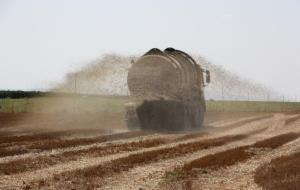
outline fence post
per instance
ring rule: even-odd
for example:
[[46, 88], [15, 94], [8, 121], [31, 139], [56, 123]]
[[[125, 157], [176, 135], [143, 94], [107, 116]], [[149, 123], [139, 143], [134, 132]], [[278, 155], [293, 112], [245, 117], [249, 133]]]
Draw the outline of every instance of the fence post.
[[222, 86], [221, 90], [222, 96], [222, 111], [224, 112], [225, 109], [225, 105], [224, 100], [225, 102], [224, 97], [224, 85], [222, 81]]
[[282, 99], [282, 110], [280, 111], [284, 111], [285, 109], [285, 98], [283, 94]]
[[11, 101], [12, 109], [12, 113], [15, 113], [14, 108], [14, 103], [15, 102]]

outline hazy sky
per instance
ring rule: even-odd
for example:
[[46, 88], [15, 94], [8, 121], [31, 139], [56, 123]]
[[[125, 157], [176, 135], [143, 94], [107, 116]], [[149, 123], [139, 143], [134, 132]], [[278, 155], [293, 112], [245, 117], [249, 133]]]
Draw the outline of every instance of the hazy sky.
[[300, 0], [242, 0], [218, 0], [180, 0], [105, 0], [93, 1], [85, 0], [79, 1], [69, 0], [18, 0], [0, 0], [0, 89], [34, 89], [45, 88], [53, 82], [59, 82], [66, 72], [78, 67], [106, 53], [141, 54], [153, 47], [164, 48], [169, 46], [189, 52], [198, 53], [214, 63], [223, 66], [229, 70], [247, 78], [266, 85], [291, 97], [300, 96]]

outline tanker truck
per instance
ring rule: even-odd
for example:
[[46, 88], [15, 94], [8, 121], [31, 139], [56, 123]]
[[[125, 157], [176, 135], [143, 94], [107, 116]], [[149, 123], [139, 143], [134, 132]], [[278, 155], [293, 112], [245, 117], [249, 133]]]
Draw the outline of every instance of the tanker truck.
[[[201, 68], [190, 55], [182, 51], [172, 48], [168, 48], [163, 51], [153, 48], [134, 62], [129, 69], [127, 79], [128, 87], [130, 94], [130, 101], [125, 105], [126, 111], [126, 116], [127, 124], [129, 129], [135, 129], [139, 128], [143, 130], [160, 131], [174, 131], [193, 130], [200, 129], [203, 124], [204, 114], [206, 107], [204, 95], [204, 86], [210, 82], [210, 72]], [[204, 82], [204, 75], [206, 80]]]

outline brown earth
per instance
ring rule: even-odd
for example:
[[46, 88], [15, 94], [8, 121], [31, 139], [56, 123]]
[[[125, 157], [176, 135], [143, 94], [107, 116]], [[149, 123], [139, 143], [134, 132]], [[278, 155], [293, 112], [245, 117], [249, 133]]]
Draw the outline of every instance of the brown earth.
[[288, 134], [283, 134], [273, 137], [259, 141], [253, 144], [248, 146], [244, 146], [226, 150], [215, 154], [210, 154], [185, 164], [182, 168], [178, 168], [173, 172], [177, 172], [181, 175], [175, 175], [181, 177], [185, 177], [185, 178], [189, 175], [197, 173], [196, 170], [203, 172], [207, 171], [207, 169], [212, 170], [217, 170], [223, 167], [227, 167], [246, 160], [249, 159], [255, 155], [257, 151], [255, 150], [259, 149], [259, 154], [262, 154], [262, 151], [268, 151], [268, 149], [274, 149], [286, 143], [296, 139], [300, 136], [300, 134], [296, 133], [286, 133]]
[[12, 114], [0, 113], [0, 189], [158, 189], [255, 189], [259, 188], [272, 189], [279, 187], [289, 187], [285, 189], [297, 189], [300, 175], [298, 165], [300, 146], [299, 140], [300, 126], [300, 116], [296, 113], [283, 114], [277, 113], [273, 115], [258, 113], [232, 113], [212, 112], [206, 114], [205, 127], [201, 130], [196, 132], [165, 134], [137, 131], [127, 131], [121, 115], [108, 114], [104, 117], [91, 114], [83, 116], [71, 115], [65, 116], [41, 114]]
[[256, 170], [254, 177], [255, 182], [261, 186], [265, 189], [270, 190], [283, 190], [296, 189], [300, 189], [300, 152], [290, 155], [284, 156], [271, 160], [271, 162], [267, 164], [263, 165]]

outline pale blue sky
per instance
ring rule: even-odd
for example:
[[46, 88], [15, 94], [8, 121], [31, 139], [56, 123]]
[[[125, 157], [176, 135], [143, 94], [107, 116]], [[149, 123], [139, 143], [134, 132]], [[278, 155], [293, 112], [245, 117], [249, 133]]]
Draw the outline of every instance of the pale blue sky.
[[247, 78], [264, 84], [280, 92], [293, 97], [300, 94], [300, 1], [296, 0], [235, 0], [202, 0], [129, 0], [125, 1], [117, 0], [82, 1], [66, 0], [0, 0], [0, 89], [33, 89], [44, 88], [52, 82], [59, 82], [63, 77], [65, 73], [106, 53], [141, 54], [153, 47], [163, 48], [171, 46], [189, 52], [198, 53], [214, 63], [223, 66], [229, 70]]

